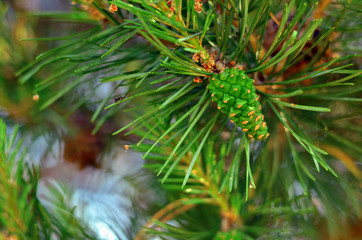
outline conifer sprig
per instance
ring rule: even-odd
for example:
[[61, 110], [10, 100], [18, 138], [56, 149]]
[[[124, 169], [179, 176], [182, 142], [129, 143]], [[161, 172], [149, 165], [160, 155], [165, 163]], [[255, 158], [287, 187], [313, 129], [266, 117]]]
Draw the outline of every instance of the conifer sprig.
[[[44, 109], [63, 96], [69, 96], [73, 88], [86, 83], [94, 90], [88, 97], [94, 96], [98, 83], [115, 82], [115, 91], [120, 87], [126, 88], [126, 97], [122, 100], [110, 103], [112, 96], [100, 101], [91, 120], [98, 121], [96, 130], [100, 128], [104, 120], [120, 110], [134, 113], [135, 117], [115, 133], [137, 134], [143, 138], [131, 148], [145, 153], [144, 157], [150, 161], [146, 166], [159, 174], [164, 187], [175, 200], [187, 196], [189, 200], [179, 204], [186, 208], [174, 216], [181, 226], [176, 228], [155, 217], [155, 224], [166, 230], [162, 234], [169, 237], [189, 236], [197, 239], [213, 237], [224, 221], [228, 223], [222, 230], [237, 228], [248, 238], [256, 238], [262, 235], [272, 238], [281, 237], [283, 233], [303, 234], [318, 211], [311, 202], [323, 201], [330, 214], [337, 214], [332, 208], [340, 205], [347, 209], [359, 210], [355, 185], [348, 187], [344, 179], [333, 179], [341, 172], [335, 169], [336, 162], [324, 149], [334, 150], [334, 145], [343, 144], [355, 159], [361, 153], [357, 139], [338, 133], [347, 128], [351, 131], [360, 130], [346, 112], [330, 120], [327, 114], [333, 113], [335, 101], [349, 103], [354, 110], [360, 100], [358, 96], [360, 71], [354, 69], [355, 54], [339, 57], [328, 55], [335, 28], [320, 17], [312, 19], [317, 2], [291, 1], [283, 6], [278, 1], [208, 1], [195, 7], [199, 1], [137, 1], [126, 2], [115, 0], [113, 4], [119, 8], [116, 18], [122, 16], [118, 22], [110, 21], [102, 28], [100, 23], [84, 34], [60, 47], [42, 55], [31, 65], [18, 72], [23, 82], [30, 80], [42, 67], [54, 67], [56, 74], [38, 85], [37, 92], [45, 94], [45, 90], [60, 89], [56, 94], [41, 103]], [[236, 65], [244, 69], [254, 80], [271, 136], [265, 143], [249, 142], [242, 131], [229, 122], [228, 117], [219, 113], [208, 97], [206, 86], [211, 75]], [[342, 192], [351, 194], [353, 200], [351, 206], [339, 199], [323, 197], [327, 179], [335, 184], [327, 189], [336, 187]], [[221, 221], [199, 225], [205, 215]], [[355, 183], [359, 176], [356, 165], [349, 165]], [[205, 209], [187, 209], [191, 204], [206, 204]], [[297, 218], [302, 228], [296, 228], [292, 220]], [[149, 228], [148, 233], [161, 235], [160, 231]], [[137, 63], [138, 67], [128, 72], [131, 63]], [[102, 14], [109, 15], [103, 8], [97, 7]], [[338, 118], [343, 119], [343, 126], [338, 126]], [[273, 222], [275, 229], [264, 228]], [[267, 36], [267, 30], [273, 30], [271, 36]], [[278, 219], [277, 214], [283, 215], [284, 220]], [[140, 107], [131, 104], [141, 102]], [[102, 111], [103, 107], [108, 111], [105, 115]], [[324, 168], [329, 174], [324, 173], [320, 168]], [[325, 144], [320, 144], [320, 137]]]
[[[330, 28], [319, 34], [310, 47], [300, 54], [307, 42], [312, 41], [312, 36], [323, 19], [312, 21], [308, 20], [314, 7], [308, 12], [307, 3], [291, 2], [284, 6], [282, 16], [274, 39], [267, 51], [263, 50], [264, 38], [259, 38], [254, 47], [255, 35], [266, 26], [270, 18], [261, 18], [263, 12], [270, 11], [272, 4], [268, 1], [262, 1], [257, 5], [250, 6], [247, 1], [236, 6], [232, 0], [216, 6], [211, 2], [203, 6], [203, 13], [196, 13], [192, 6], [193, 1], [169, 5], [162, 1], [155, 3], [151, 1], [112, 1], [116, 6], [134, 14], [130, 19], [124, 19], [124, 23], [102, 30], [98, 27], [85, 36], [88, 40], [84, 43], [80, 38], [67, 45], [43, 55], [32, 65], [19, 72], [20, 74], [36, 64], [41, 65], [34, 69], [39, 69], [58, 59], [67, 59], [70, 63], [63, 66], [64, 71], [59, 71], [63, 79], [75, 74], [81, 76], [42, 104], [42, 108], [47, 107], [74, 87], [91, 80], [89, 76], [101, 70], [111, 72], [130, 61], [146, 57], [150, 65], [144, 63], [145, 69], [140, 68], [133, 72], [129, 72], [102, 78], [101, 82], [123, 81], [117, 86], [128, 86], [127, 98], [110, 105], [107, 109], [143, 96], [155, 107], [114, 133], [117, 134], [131, 127], [139, 128], [151, 123], [156, 118], [148, 118], [153, 114], [158, 114], [160, 119], [170, 119], [178, 114], [177, 121], [165, 130], [146, 153], [145, 158], [163, 138], [191, 116], [198, 116], [187, 120], [191, 123], [162, 168], [166, 166], [173, 157], [179, 154], [183, 141], [193, 127], [198, 126], [197, 122], [208, 108], [201, 108], [207, 99], [200, 90], [204, 85], [195, 85], [187, 75], [196, 77], [209, 75], [206, 69], [191, 60], [189, 52], [202, 56], [202, 61], [206, 62], [210, 60], [210, 53], [203, 45], [210, 44], [217, 49], [224, 58], [219, 60], [225, 65], [228, 58], [230, 62], [234, 59], [239, 60], [248, 59], [246, 73], [258, 72], [264, 75], [266, 70], [270, 76], [264, 84], [257, 79], [256, 88], [270, 105], [278, 118], [313, 158], [318, 170], [320, 162], [326, 169], [331, 170], [314, 151], [325, 154], [325, 152], [314, 146], [310, 140], [303, 139], [306, 135], [299, 129], [295, 129], [294, 119], [289, 116], [290, 112], [284, 110], [281, 117], [274, 106], [282, 109], [286, 107], [310, 111], [329, 112], [328, 108], [297, 104], [288, 102], [291, 96], [296, 100], [308, 94], [312, 89], [349, 85], [354, 83], [343, 83], [356, 77], [361, 73], [353, 70], [344, 71], [347, 77], [326, 83], [320, 77], [351, 67], [351, 64], [333, 67], [337, 63], [348, 58], [340, 59], [336, 58], [319, 66], [319, 68], [309, 68], [310, 72], [300, 73], [285, 80], [283, 76], [287, 70], [302, 61], [304, 56], [316, 46], [327, 40], [333, 29]], [[138, 58], [137, 50], [132, 48], [122, 51], [122, 46], [133, 39], [137, 33], [141, 35], [167, 57], [160, 62], [156, 55], [148, 54]], [[36, 91], [40, 91], [62, 80], [53, 76], [40, 83]], [[316, 77], [320, 83], [309, 86], [300, 86], [306, 81]], [[94, 122], [107, 102], [103, 101], [92, 118]], [[150, 85], [158, 85], [166, 81], [170, 83], [150, 90], [143, 90]], [[249, 27], [247, 21], [249, 13], [256, 14], [252, 23]], [[93, 54], [96, 48], [107, 48], [104, 53]], [[22, 77], [23, 81], [30, 78], [36, 71], [32, 71]], [[59, 55], [53, 60], [41, 62], [55, 54]], [[157, 123], [143, 138], [144, 140], [158, 125]], [[238, 23], [233, 21], [236, 16], [243, 16]], [[185, 105], [190, 107], [188, 111], [180, 111]], [[185, 18], [182, 14], [182, 8], [187, 9]], [[174, 50], [165, 45], [165, 41], [173, 46]], [[76, 68], [72, 68], [76, 62], [80, 62]], [[98, 130], [104, 119], [96, 126]], [[215, 14], [217, 8], [222, 14]], [[118, 60], [107, 61], [111, 57]], [[279, 98], [288, 98], [284, 102]], [[188, 103], [197, 103], [193, 107]], [[237, 49], [232, 52], [226, 49]], [[193, 16], [191, 22], [188, 16]], [[295, 12], [291, 13], [294, 6]], [[237, 35], [239, 40], [235, 42]]]

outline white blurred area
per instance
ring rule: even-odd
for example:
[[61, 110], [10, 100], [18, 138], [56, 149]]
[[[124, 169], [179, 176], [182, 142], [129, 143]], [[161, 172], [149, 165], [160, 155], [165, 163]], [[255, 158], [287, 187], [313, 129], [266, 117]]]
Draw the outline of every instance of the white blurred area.
[[[145, 209], [149, 203], [153, 203], [159, 200], [158, 197], [150, 185], [152, 178], [142, 169], [143, 161], [140, 154], [128, 150], [127, 153], [121, 144], [114, 146], [111, 151], [103, 156], [104, 168], [100, 169], [91, 167], [80, 169], [76, 164], [63, 161], [61, 161], [58, 149], [62, 149], [62, 143], [57, 142], [51, 147], [54, 151], [46, 154], [47, 160], [42, 168], [40, 181], [38, 187], [38, 197], [47, 209], [52, 212], [56, 212], [60, 194], [69, 209], [75, 207], [75, 216], [80, 219], [91, 229], [98, 235], [99, 239], [111, 240], [116, 239], [131, 239], [135, 233], [132, 229], [138, 228], [147, 220], [145, 215], [140, 215], [139, 209]], [[135, 175], [135, 179], [127, 179]], [[135, 222], [134, 218], [139, 226], [134, 226]]]

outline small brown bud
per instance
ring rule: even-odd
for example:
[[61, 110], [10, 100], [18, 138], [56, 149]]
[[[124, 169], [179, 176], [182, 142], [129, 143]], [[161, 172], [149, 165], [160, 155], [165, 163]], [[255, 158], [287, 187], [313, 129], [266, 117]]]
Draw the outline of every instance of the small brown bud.
[[202, 83], [202, 81], [200, 77], [198, 75], [195, 79], [194, 77], [194, 81], [193, 79], [194, 83]]
[[197, 13], [201, 13], [202, 9], [202, 0], [195, 0], [195, 4], [194, 8]]
[[117, 10], [118, 12], [118, 7], [113, 4], [111, 4], [109, 8], [109, 11], [112, 13], [116, 12]]
[[33, 95], [32, 99], [34, 99], [32, 100], [38, 102], [39, 100], [39, 96], [40, 95], [37, 94]]
[[193, 61], [195, 62], [199, 62], [200, 58], [200, 54], [199, 53], [195, 53], [192, 58]]

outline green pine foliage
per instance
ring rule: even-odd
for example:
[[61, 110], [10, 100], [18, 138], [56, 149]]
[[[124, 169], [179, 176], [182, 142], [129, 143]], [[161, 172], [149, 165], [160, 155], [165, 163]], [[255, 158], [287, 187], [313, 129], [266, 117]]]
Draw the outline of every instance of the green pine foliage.
[[[128, 145], [132, 150], [143, 152], [147, 162], [144, 166], [156, 174], [167, 193], [169, 204], [155, 213], [134, 239], [146, 239], [156, 236], [167, 239], [287, 239], [297, 237], [316, 238], [320, 226], [325, 226], [330, 236], [341, 236], [338, 227], [347, 226], [347, 222], [361, 218], [360, 162], [361, 151], [360, 98], [361, 85], [358, 64], [359, 50], [354, 51], [351, 31], [362, 29], [355, 21], [348, 25], [349, 17], [358, 15], [359, 1], [341, 1], [329, 6], [326, 11], [315, 1], [228, 0], [220, 1], [175, 0], [171, 1], [157, 0], [99, 1], [77, 1], [71, 13], [38, 13], [33, 16], [87, 25], [86, 30], [67, 36], [33, 39], [39, 41], [56, 41], [59, 46], [40, 55], [28, 65], [17, 71], [19, 83], [35, 82], [34, 93], [40, 94], [39, 109], [46, 109], [56, 102], [69, 106], [69, 114], [84, 105], [92, 105], [93, 114], [91, 120], [95, 123], [94, 134], [103, 127], [105, 122], [121, 111], [132, 119], [113, 134], [139, 135], [140, 141]], [[125, 91], [122, 96], [114, 94], [92, 103], [100, 85], [114, 82], [114, 92]], [[222, 80], [237, 87], [237, 91], [245, 88], [246, 92], [234, 97], [235, 104], [224, 98], [229, 91], [220, 85]], [[2, 225], [10, 233], [34, 234], [35, 230], [27, 230], [32, 218], [24, 217], [22, 224], [27, 228], [10, 228], [16, 225]], [[36, 181], [24, 193], [14, 192], [22, 200], [33, 191]], [[60, 229], [60, 233], [64, 231], [78, 239], [83, 239], [73, 231]], [[18, 214], [27, 214], [31, 208], [19, 208]], [[38, 81], [44, 70], [52, 73]], [[255, 111], [254, 122], [249, 120], [250, 111]], [[118, 7], [117, 11], [109, 11], [110, 3]], [[248, 108], [236, 113], [239, 104]], [[318, 10], [325, 14], [324, 19], [317, 15]], [[25, 168], [19, 167], [19, 177]], [[0, 149], [2, 154], [10, 150]]]

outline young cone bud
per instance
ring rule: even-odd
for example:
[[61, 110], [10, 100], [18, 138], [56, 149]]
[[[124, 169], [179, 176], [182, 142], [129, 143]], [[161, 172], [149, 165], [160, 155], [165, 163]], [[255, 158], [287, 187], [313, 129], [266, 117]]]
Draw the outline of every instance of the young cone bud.
[[211, 94], [213, 101], [217, 103], [219, 109], [229, 116], [230, 120], [243, 129], [249, 137], [252, 137], [258, 140], [264, 140], [269, 136], [267, 127], [263, 116], [258, 98], [255, 92], [255, 88], [253, 84], [253, 80], [248, 77], [243, 70], [241, 70], [234, 68], [229, 68], [219, 74], [214, 74], [209, 81], [208, 88]]

